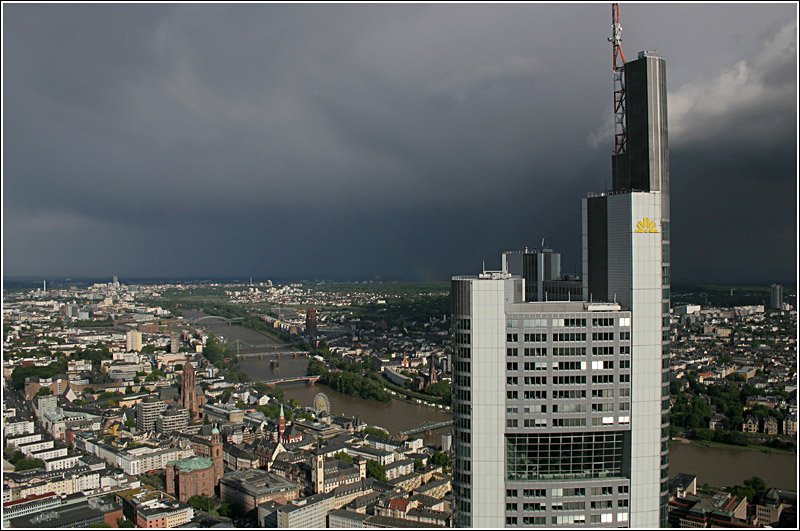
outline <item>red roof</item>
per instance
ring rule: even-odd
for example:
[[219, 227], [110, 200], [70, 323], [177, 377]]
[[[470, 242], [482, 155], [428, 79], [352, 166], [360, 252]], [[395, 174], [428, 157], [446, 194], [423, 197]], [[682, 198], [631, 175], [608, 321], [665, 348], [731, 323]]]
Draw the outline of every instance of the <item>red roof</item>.
[[27, 497], [16, 500], [3, 503], [3, 508], [11, 507], [17, 505], [34, 501], [41, 499], [58, 496], [56, 493], [52, 492], [36, 495], [31, 495]]
[[391, 499], [388, 505], [391, 510], [397, 510], [405, 512], [409, 504], [409, 501], [402, 499]]

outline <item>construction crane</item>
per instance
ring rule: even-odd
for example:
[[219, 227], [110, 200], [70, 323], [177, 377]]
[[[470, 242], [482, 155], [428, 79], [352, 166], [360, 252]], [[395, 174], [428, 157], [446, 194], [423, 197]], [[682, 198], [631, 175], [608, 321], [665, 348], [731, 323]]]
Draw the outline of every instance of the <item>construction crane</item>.
[[625, 57], [622, 47], [622, 29], [620, 20], [620, 7], [619, 3], [612, 3], [612, 13], [611, 36], [608, 40], [612, 45], [612, 67], [614, 83], [614, 117], [615, 121], [614, 128], [614, 154], [621, 154], [626, 152], [626, 140], [625, 119], [626, 105], [624, 71]]

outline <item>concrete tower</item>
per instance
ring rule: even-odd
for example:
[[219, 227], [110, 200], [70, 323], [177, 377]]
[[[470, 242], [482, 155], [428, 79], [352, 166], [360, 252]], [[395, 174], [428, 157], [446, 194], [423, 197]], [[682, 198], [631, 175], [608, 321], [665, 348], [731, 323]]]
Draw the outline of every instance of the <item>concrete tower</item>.
[[640, 51], [639, 58], [624, 65], [627, 104], [626, 117], [627, 151], [613, 155], [613, 188], [609, 193], [591, 194], [583, 203], [583, 268], [584, 298], [595, 301], [615, 301], [632, 313], [631, 418], [629, 475], [631, 479], [630, 522], [633, 527], [666, 526], [667, 505], [669, 377], [670, 237], [665, 59]]

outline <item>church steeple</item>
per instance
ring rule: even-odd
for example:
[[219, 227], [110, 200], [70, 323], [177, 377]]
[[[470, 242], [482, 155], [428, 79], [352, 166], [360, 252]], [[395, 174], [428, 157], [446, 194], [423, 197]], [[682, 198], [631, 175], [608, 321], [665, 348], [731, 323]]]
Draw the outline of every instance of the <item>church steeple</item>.
[[285, 420], [283, 404], [281, 404], [279, 420], [278, 421], [278, 442], [283, 443], [284, 441], [285, 424]]

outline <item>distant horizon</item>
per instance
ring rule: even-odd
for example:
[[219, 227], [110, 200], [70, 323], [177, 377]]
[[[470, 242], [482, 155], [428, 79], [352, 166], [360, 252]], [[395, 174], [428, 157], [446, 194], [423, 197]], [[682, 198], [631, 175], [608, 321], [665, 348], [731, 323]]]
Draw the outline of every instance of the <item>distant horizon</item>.
[[[433, 280], [382, 278], [348, 278], [320, 277], [316, 278], [300, 277], [280, 277], [252, 276], [252, 282], [256, 283], [268, 281], [280, 283], [317, 283], [324, 282], [347, 283], [402, 283], [437, 284], [450, 282], [450, 279]], [[232, 275], [228, 276], [200, 275], [173, 276], [169, 275], [139, 276], [132, 276], [116, 275], [120, 283], [124, 284], [132, 281], [156, 283], [155, 281], [178, 282], [182, 281], [187, 282], [209, 283], [214, 282], [233, 282], [240, 281], [245, 284], [250, 281], [251, 275]], [[59, 283], [70, 282], [111, 282], [114, 275], [57, 276], [15, 275], [4, 275], [3, 282], [39, 284], [43, 281]], [[677, 281], [672, 284], [673, 292], [676, 287], [701, 287], [706, 286], [743, 287], [768, 287], [773, 284], [779, 284], [788, 288], [794, 288], [796, 284], [796, 278], [789, 282], [784, 280], [766, 281], [742, 281], [732, 282], [699, 280]]]

